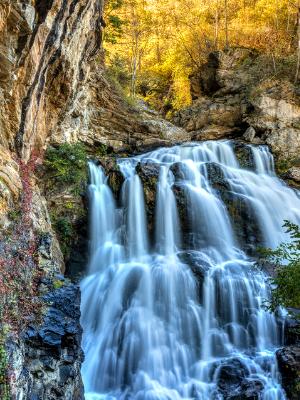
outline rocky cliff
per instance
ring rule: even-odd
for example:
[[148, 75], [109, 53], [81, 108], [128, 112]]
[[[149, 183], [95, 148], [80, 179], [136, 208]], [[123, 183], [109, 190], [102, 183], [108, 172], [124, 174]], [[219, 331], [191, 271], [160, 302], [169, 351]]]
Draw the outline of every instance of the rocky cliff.
[[[283, 78], [275, 80], [270, 78], [272, 71], [268, 73], [267, 68], [264, 64], [264, 56], [253, 50], [244, 48], [236, 48], [223, 52], [214, 52], [209, 55], [207, 63], [191, 76], [191, 87], [193, 102], [191, 106], [178, 112], [174, 118], [174, 122], [188, 131], [194, 140], [201, 140], [220, 139], [228, 137], [237, 137], [254, 144], [268, 144], [282, 166], [299, 168], [300, 142], [300, 115], [299, 88]], [[289, 172], [291, 180], [298, 181], [299, 169], [294, 169]]]
[[[86, 230], [82, 232], [82, 226], [87, 225], [83, 194], [84, 186], [78, 191], [68, 182], [58, 186], [47, 168], [40, 166], [47, 148], [57, 148], [65, 143], [81, 143], [87, 153], [97, 154], [106, 151], [113, 153], [144, 150], [155, 145], [165, 145], [190, 138], [185, 131], [159, 119], [157, 115], [142, 107], [134, 108], [127, 104], [105, 76], [103, 51], [101, 47], [104, 22], [102, 16], [103, 0], [3, 0], [0, 5], [0, 173], [0, 234], [6, 244], [0, 247], [0, 260], [6, 269], [10, 262], [16, 263], [15, 257], [21, 257], [20, 265], [26, 262], [20, 251], [5, 264], [7, 249], [17, 245], [22, 227], [20, 216], [24, 211], [20, 205], [24, 205], [30, 224], [27, 245], [25, 231], [21, 235], [27, 252], [34, 237], [34, 250], [29, 257], [39, 272], [36, 296], [42, 304], [39, 316], [31, 315], [26, 329], [19, 335], [8, 335], [8, 346], [7, 350], [12, 383], [12, 396], [18, 399], [80, 399], [83, 395], [80, 367], [82, 359], [79, 317], [80, 292], [78, 286], [71, 284], [60, 275], [65, 269], [65, 240], [58, 242], [53, 224], [60, 223], [65, 235], [70, 227], [80, 226], [75, 245], [66, 251], [81, 266], [86, 260], [83, 253], [86, 249]], [[0, 382], [0, 397], [6, 398], [6, 390]], [[34, 169], [36, 174], [27, 174], [34, 160], [37, 164]], [[72, 154], [66, 154], [75, 165]], [[1, 321], [0, 334], [4, 330]]]
[[[29, 0], [25, 1], [5, 0], [0, 3], [0, 100], [1, 104], [0, 113], [0, 212], [1, 238], [10, 236], [18, 218], [20, 199], [30, 200], [29, 218], [32, 223], [32, 232], [27, 232], [29, 242], [32, 235], [36, 240], [34, 261], [40, 275], [36, 296], [41, 300], [41, 308], [39, 318], [32, 315], [22, 335], [8, 334], [7, 349], [12, 388], [9, 395], [1, 382], [0, 397], [4, 399], [12, 398], [23, 399], [81, 399], [83, 391], [80, 370], [82, 358], [79, 318], [80, 293], [78, 287], [70, 284], [61, 277], [60, 272], [64, 267], [62, 254], [50, 221], [47, 203], [38, 181], [33, 175], [24, 177], [27, 162], [37, 155], [41, 158], [48, 143], [74, 142], [79, 140], [92, 146], [96, 142], [105, 142], [105, 129], [100, 128], [99, 119], [105, 112], [105, 107], [110, 108], [104, 96], [111, 89], [103, 77], [101, 57], [102, 13], [102, 2], [98, 0]], [[1, 246], [1, 261], [5, 256], [5, 247]], [[14, 260], [14, 255], [9, 256], [8, 264]], [[121, 118], [125, 119], [126, 109]]]
[[[300, 109], [295, 88], [281, 82], [276, 85], [262, 86], [250, 95], [248, 88], [253, 86], [250, 73], [246, 74], [240, 66], [244, 58], [255, 57], [252, 53], [241, 53], [212, 55], [201, 73], [193, 78], [192, 90], [195, 101], [192, 107], [179, 113], [175, 119], [178, 127], [160, 119], [158, 115], [141, 105], [135, 108], [127, 104], [105, 76], [103, 52], [101, 48], [103, 21], [101, 0], [3, 0], [0, 5], [0, 230], [8, 238], [18, 218], [20, 201], [28, 188], [28, 179], [24, 181], [24, 165], [34, 159], [41, 163], [46, 149], [56, 148], [65, 143], [81, 143], [88, 154], [97, 155], [104, 151], [113, 154], [142, 151], [160, 145], [167, 145], [188, 140], [198, 140], [242, 136], [247, 131], [244, 139], [256, 143], [268, 143], [276, 153], [288, 155], [288, 160], [297, 158], [300, 146], [299, 133]], [[11, 395], [19, 400], [30, 399], [82, 399], [83, 391], [80, 370], [83, 355], [80, 347], [81, 335], [79, 316], [80, 292], [78, 286], [72, 284], [60, 274], [65, 268], [66, 257], [62, 254], [63, 244], [58, 241], [53, 225], [52, 211], [71, 214], [72, 225], [86, 226], [86, 215], [84, 209], [84, 196], [68, 184], [53, 186], [51, 171], [45, 167], [38, 166], [36, 175], [30, 175], [30, 206], [29, 214], [36, 240], [35, 252], [36, 264], [40, 272], [37, 296], [42, 301], [42, 313], [38, 319], [32, 317], [21, 335], [9, 335], [7, 348], [14, 391]], [[75, 258], [84, 253], [84, 231], [76, 235]], [[294, 183], [300, 180], [298, 166], [293, 164], [286, 177]], [[153, 193], [149, 190], [148, 212], [153, 212]], [[143, 176], [147, 180], [149, 171], [144, 171]], [[0, 245], [0, 255], [3, 259], [2, 249]], [[156, 179], [154, 172], [150, 177]], [[67, 222], [59, 216], [61, 222]]]

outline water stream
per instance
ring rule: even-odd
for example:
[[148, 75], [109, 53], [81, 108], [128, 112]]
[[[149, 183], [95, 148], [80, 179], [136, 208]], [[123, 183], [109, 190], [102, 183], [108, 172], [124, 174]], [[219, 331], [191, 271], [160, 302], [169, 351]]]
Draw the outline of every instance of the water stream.
[[[263, 272], [256, 268], [252, 259], [243, 251], [225, 202], [212, 184], [209, 169], [212, 164], [218, 167], [231, 193], [241, 199], [252, 212], [264, 246], [275, 246], [286, 239], [282, 226], [284, 219], [300, 223], [300, 199], [298, 194], [276, 177], [272, 155], [265, 146], [250, 147], [255, 167], [253, 171], [241, 168], [229, 140], [163, 148], [140, 156], [119, 160], [119, 166], [125, 178], [122, 190], [121, 205], [117, 205], [102, 168], [91, 162], [89, 192], [91, 221], [90, 240], [90, 260], [87, 277], [82, 281], [82, 324], [84, 331], [83, 344], [85, 360], [82, 370], [87, 399], [166, 400], [193, 399], [201, 400], [218, 399], [241, 399], [284, 400], [285, 396], [277, 369], [275, 351], [283, 343], [282, 319], [269, 313], [263, 306], [269, 295], [269, 285]], [[143, 186], [136, 170], [137, 163], [160, 166], [156, 190], [155, 231], [152, 240], [148, 231]], [[180, 187], [185, 197], [190, 240], [187, 244], [181, 228], [181, 222], [173, 185]], [[251, 393], [256, 393], [258, 397], [250, 397]]]

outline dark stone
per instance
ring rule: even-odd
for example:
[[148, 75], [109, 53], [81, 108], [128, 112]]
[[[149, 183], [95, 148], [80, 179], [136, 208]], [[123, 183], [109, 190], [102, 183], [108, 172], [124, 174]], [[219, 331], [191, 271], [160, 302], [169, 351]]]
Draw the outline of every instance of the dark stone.
[[104, 170], [108, 180], [108, 184], [110, 187], [112, 191], [117, 202], [119, 203], [121, 199], [121, 190], [125, 179], [119, 167], [115, 158], [109, 157], [104, 157], [99, 160], [100, 164]]
[[196, 279], [198, 290], [199, 301], [203, 300], [202, 299], [202, 290], [204, 281], [206, 274], [210, 267], [210, 266], [207, 262], [203, 260], [200, 253], [196, 251], [191, 250], [189, 251], [184, 251], [179, 253], [178, 256], [181, 262], [187, 265], [188, 265]]
[[82, 276], [85, 271], [86, 266], [88, 262], [89, 252], [88, 227], [88, 219], [87, 212], [85, 212], [84, 215], [76, 220], [73, 225], [74, 239], [71, 244], [68, 258], [66, 261], [66, 275], [74, 281], [78, 281]]
[[219, 164], [215, 163], [207, 163], [206, 167], [207, 169], [208, 178], [210, 183], [213, 188], [221, 192], [227, 190], [225, 191], [230, 191], [230, 186], [226, 179], [225, 178], [224, 173], [221, 166]]
[[189, 249], [193, 248], [193, 243], [195, 235], [193, 232], [192, 225], [188, 213], [188, 201], [186, 193], [184, 186], [179, 183], [175, 183], [172, 187], [173, 192], [176, 200], [177, 207], [180, 223], [182, 238], [182, 245], [183, 249]]
[[192, 99], [195, 100], [203, 95], [211, 95], [220, 89], [217, 79], [216, 75], [219, 67], [219, 52], [213, 52], [209, 54], [207, 63], [203, 64], [199, 70], [194, 74], [190, 76], [191, 87], [191, 91]]
[[253, 379], [249, 378], [249, 373], [246, 366], [238, 359], [233, 359], [226, 361], [219, 366], [217, 373], [217, 385], [219, 390], [226, 400], [257, 400], [261, 399], [261, 393], [264, 387], [262, 382], [257, 379]]
[[136, 167], [136, 171], [140, 178], [143, 186], [144, 192], [146, 210], [149, 236], [152, 243], [154, 243], [155, 229], [155, 213], [156, 205], [157, 189], [158, 179], [159, 181], [160, 165], [153, 163], [139, 163]]
[[170, 169], [172, 172], [174, 176], [176, 182], [178, 182], [182, 181], [186, 179], [186, 176], [185, 171], [187, 167], [185, 167], [187, 166], [183, 163], [178, 162], [173, 164], [172, 165]]
[[219, 367], [217, 379], [217, 384], [221, 392], [228, 394], [241, 386], [243, 380], [248, 374], [246, 368], [239, 359], [232, 359], [227, 361], [226, 361]]
[[24, 341], [26, 358], [25, 359], [25, 367], [22, 374], [28, 383], [29, 391], [26, 398], [51, 399], [73, 398], [80, 400], [84, 400], [83, 391], [83, 386], [80, 373], [80, 369], [83, 358], [83, 353], [81, 347], [81, 342], [82, 330], [80, 324], [80, 290], [78, 286], [67, 282], [63, 277], [58, 275], [56, 278], [62, 282], [63, 286], [59, 289], [53, 290], [53, 284], [49, 284], [49, 292], [43, 298], [47, 311], [41, 323], [37, 326], [30, 326], [22, 336]]
[[108, 175], [108, 183], [114, 194], [117, 201], [121, 200], [120, 199], [120, 196], [123, 183], [124, 183], [125, 179], [123, 175], [120, 170], [116, 169], [112, 170], [111, 170]]
[[289, 346], [278, 350], [276, 353], [278, 364], [279, 370], [281, 374], [282, 380], [282, 385], [286, 392], [287, 396], [289, 400], [298, 400], [300, 397], [300, 346]]
[[238, 160], [241, 167], [247, 169], [254, 171], [255, 169], [255, 165], [253, 155], [250, 146], [240, 142], [235, 142], [234, 145], [234, 151], [235, 155]]
[[38, 15], [38, 22], [39, 24], [45, 21], [47, 14], [51, 8], [54, 0], [36, 0], [35, 5], [36, 10]]
[[239, 393], [230, 395], [225, 399], [232, 400], [260, 400], [261, 398], [261, 392], [263, 391], [264, 387], [264, 386], [262, 382], [258, 380], [244, 379], [241, 384], [240, 388], [239, 389]]
[[255, 256], [259, 246], [263, 244], [263, 237], [254, 211], [248, 203], [246, 198], [231, 191], [230, 185], [225, 176], [221, 166], [215, 163], [208, 163], [207, 168], [208, 178], [213, 189], [215, 189], [219, 196], [226, 206], [235, 235], [242, 249], [247, 252], [248, 255]]
[[63, 366], [59, 368], [60, 384], [64, 385], [68, 379], [74, 376], [74, 372], [71, 366]]
[[286, 345], [296, 345], [294, 344], [300, 345], [300, 329], [299, 310], [293, 309], [289, 309], [288, 311], [292, 314], [298, 319], [293, 318], [289, 318], [285, 320], [284, 332], [285, 344]]

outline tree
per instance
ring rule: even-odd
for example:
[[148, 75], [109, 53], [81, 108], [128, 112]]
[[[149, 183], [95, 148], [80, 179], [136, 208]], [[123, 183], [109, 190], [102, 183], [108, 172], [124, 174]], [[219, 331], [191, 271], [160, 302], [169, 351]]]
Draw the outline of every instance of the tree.
[[300, 65], [300, 1], [298, 1], [298, 5], [292, 2], [289, 3], [297, 10], [296, 23], [296, 28], [297, 46], [297, 61], [295, 77], [295, 83], [297, 83], [298, 82]]
[[270, 304], [271, 310], [275, 310], [280, 306], [293, 309], [300, 309], [300, 227], [286, 220], [284, 226], [291, 239], [288, 243], [283, 243], [274, 250], [268, 249], [261, 252], [267, 260], [272, 263], [275, 267], [276, 276], [271, 280], [272, 286], [272, 298]]
[[[131, 79], [124, 79], [125, 93], [134, 97], [140, 95], [158, 109], [163, 109], [165, 104], [171, 105], [172, 110], [176, 110], [189, 104], [191, 100], [189, 89], [189, 75], [197, 70], [206, 61], [209, 51], [238, 46], [258, 49], [267, 55], [273, 64], [275, 75], [280, 69], [280, 59], [287, 56], [295, 63], [295, 49], [291, 44], [291, 38], [297, 36], [298, 60], [296, 79], [298, 79], [300, 66], [300, 23], [298, 14], [296, 27], [297, 33], [291, 22], [299, 8], [294, 2], [299, 0], [109, 0], [108, 4], [110, 15], [116, 17], [122, 22], [120, 36], [115, 30], [113, 42], [106, 41], [105, 46], [108, 56], [108, 67], [115, 68], [117, 59], [119, 65], [125, 65], [125, 75]], [[110, 27], [111, 21], [106, 17]], [[115, 2], [119, 7], [116, 11]]]
[[225, 43], [225, 48], [228, 49], [229, 47], [229, 43], [228, 26], [228, 0], [224, 0], [225, 2], [225, 38], [226, 36]]

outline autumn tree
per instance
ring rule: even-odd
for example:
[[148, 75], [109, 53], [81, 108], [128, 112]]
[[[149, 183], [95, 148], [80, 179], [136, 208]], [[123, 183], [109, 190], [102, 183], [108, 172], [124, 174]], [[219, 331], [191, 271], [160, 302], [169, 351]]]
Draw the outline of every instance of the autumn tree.
[[[107, 5], [110, 21], [115, 23], [115, 41], [106, 41], [107, 62], [109, 69], [114, 70], [120, 65], [119, 74], [126, 77], [122, 84], [126, 94], [132, 97], [141, 96], [153, 106], [165, 112], [169, 109], [178, 109], [190, 103], [189, 75], [198, 69], [207, 58], [208, 52], [239, 46], [257, 49], [267, 55], [272, 62], [274, 74], [278, 72], [278, 64], [283, 57], [290, 57], [294, 65], [298, 54], [298, 62], [295, 77], [298, 81], [300, 65], [300, 16], [298, 0], [111, 0]], [[113, 8], [111, 2], [115, 2]]]

